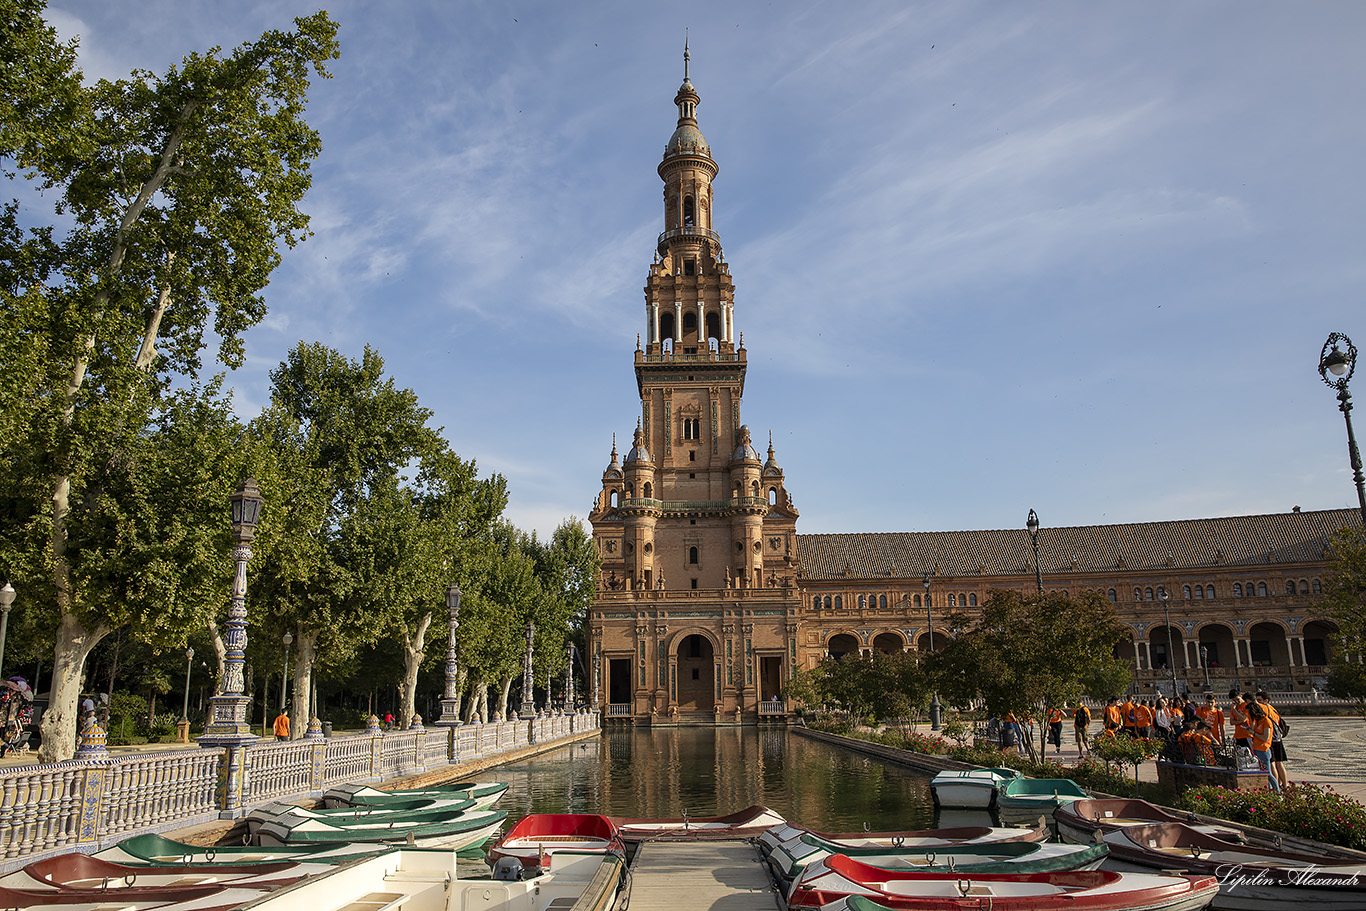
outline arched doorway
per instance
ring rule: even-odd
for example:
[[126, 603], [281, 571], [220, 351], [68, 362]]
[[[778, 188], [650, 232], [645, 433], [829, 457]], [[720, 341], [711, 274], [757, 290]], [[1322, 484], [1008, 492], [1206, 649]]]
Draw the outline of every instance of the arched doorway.
[[1207, 672], [1212, 683], [1218, 678], [1230, 675], [1229, 669], [1236, 671], [1237, 665], [1235, 641], [1232, 628], [1223, 623], [1208, 623], [1198, 630], [1198, 653], [1200, 664]]
[[1289, 656], [1285, 631], [1279, 624], [1268, 622], [1254, 624], [1249, 631], [1249, 641], [1251, 664], [1258, 667], [1286, 667], [1289, 663]]
[[872, 644], [874, 651], [887, 654], [894, 654], [901, 653], [904, 649], [904, 642], [901, 636], [895, 633], [883, 632], [874, 637]]
[[712, 711], [715, 702], [713, 679], [714, 654], [711, 642], [703, 635], [692, 634], [683, 638], [679, 644], [676, 663], [678, 676], [676, 701], [681, 711]]
[[827, 652], [829, 656], [837, 659], [849, 655], [858, 655], [860, 648], [858, 639], [850, 634], [838, 634], [831, 637], [827, 645]]
[[1337, 632], [1337, 626], [1329, 621], [1321, 621], [1315, 620], [1307, 623], [1303, 629], [1303, 648], [1304, 664], [1311, 667], [1320, 667], [1328, 664], [1331, 653], [1329, 638]]

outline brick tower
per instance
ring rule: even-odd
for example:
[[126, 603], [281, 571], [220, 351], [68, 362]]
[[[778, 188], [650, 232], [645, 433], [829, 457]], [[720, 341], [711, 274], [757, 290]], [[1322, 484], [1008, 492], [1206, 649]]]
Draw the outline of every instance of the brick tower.
[[610, 716], [652, 722], [734, 722], [773, 712], [772, 698], [786, 680], [796, 647], [796, 518], [770, 438], [766, 460], [760, 457], [740, 416], [747, 356], [736, 332], [734, 289], [714, 221], [712, 184], [719, 170], [696, 119], [699, 97], [688, 77], [689, 54], [685, 47], [684, 80], [674, 99], [679, 118], [657, 170], [663, 183], [664, 222], [645, 288], [645, 344], [637, 343], [634, 364], [641, 407], [630, 450], [622, 462], [614, 445], [590, 519], [603, 564], [598, 596], [590, 620], [594, 666], [592, 689]]

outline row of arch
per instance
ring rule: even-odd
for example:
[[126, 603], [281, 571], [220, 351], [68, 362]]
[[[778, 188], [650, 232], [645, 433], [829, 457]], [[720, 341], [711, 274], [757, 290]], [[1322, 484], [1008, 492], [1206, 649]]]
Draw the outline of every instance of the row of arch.
[[[1322, 593], [1322, 582], [1318, 577], [1311, 579], [1284, 579], [1284, 592], [1289, 596]], [[1266, 597], [1270, 596], [1270, 588], [1264, 579], [1254, 582], [1235, 582], [1232, 586], [1232, 598]], [[1218, 596], [1214, 584], [1182, 584], [1182, 600], [1212, 600]], [[1160, 586], [1133, 587], [1133, 601], [1145, 601], [1162, 600], [1167, 588]], [[1110, 588], [1106, 593], [1109, 601], [1115, 604], [1118, 600], [1118, 589]]]
[[[838, 610], [843, 608], [843, 595], [814, 595], [812, 599], [812, 610]], [[859, 594], [856, 602], [859, 609], [871, 609], [884, 610], [888, 608], [889, 601], [887, 594], [875, 595]], [[947, 607], [978, 607], [978, 595], [974, 592], [967, 593], [951, 592], [946, 595]], [[909, 604], [914, 607], [934, 606], [930, 595], [912, 594], [902, 596], [901, 604]]]

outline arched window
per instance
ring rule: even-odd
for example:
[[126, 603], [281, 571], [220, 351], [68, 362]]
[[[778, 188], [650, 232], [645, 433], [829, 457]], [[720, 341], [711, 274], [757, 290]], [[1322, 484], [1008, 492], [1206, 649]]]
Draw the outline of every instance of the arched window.
[[859, 609], [865, 609], [867, 606], [867, 599], [866, 595], [860, 594], [858, 597], [858, 605]]
[[643, 497], [647, 499], [651, 498], [652, 494], [652, 486], [650, 482], [645, 482], [643, 486]]
[[1135, 588], [1133, 591], [1134, 598], [1132, 599], [1135, 601], [1142, 601], [1142, 593], [1139, 588]]
[[768, 494], [768, 502], [771, 507], [777, 504], [777, 488], [770, 488]]
[[706, 334], [709, 339], [719, 339], [721, 336], [719, 314], [713, 311], [706, 314], [705, 320], [706, 324]]
[[957, 597], [956, 593], [948, 593], [948, 606], [953, 607], [957, 607]]
[[976, 593], [969, 593], [968, 597], [969, 599], [969, 605], [974, 607], [978, 605], [978, 602]]
[[821, 607], [821, 596], [814, 596], [812, 606], [814, 610], [819, 610]]
[[1151, 587], [1145, 588], [1144, 596], [1144, 600], [1150, 601], [1154, 600], [1154, 591]]
[[834, 597], [834, 608], [837, 610], [842, 609], [842, 597], [838, 595]]
[[618, 507], [618, 500], [619, 492], [616, 490], [611, 490], [610, 495], [609, 502], [611, 507]]
[[1207, 599], [1215, 599], [1215, 589], [1213, 585], [1207, 585], [1205, 592]]
[[1288, 595], [1292, 595], [1296, 594], [1296, 585], [1294, 579], [1288, 579], [1286, 582], [1286, 592]]
[[1114, 588], [1110, 588], [1107, 593], [1108, 600], [1112, 603], [1117, 603], [1117, 592]]
[[1243, 597], [1243, 588], [1241, 583], [1234, 583], [1234, 597]]
[[1299, 583], [1299, 594], [1309, 594], [1310, 590], [1309, 585], [1307, 581], [1302, 579]]
[[1186, 600], [1190, 600], [1192, 597], [1191, 587], [1188, 585], [1183, 585], [1183, 598]]
[[699, 552], [697, 546], [693, 546], [689, 548], [688, 556], [690, 565], [697, 565], [699, 562]]
[[751, 494], [754, 499], [759, 499], [761, 490], [759, 482], [755, 480], [751, 482]]
[[686, 226], [691, 226], [695, 224], [695, 206], [693, 197], [689, 196], [684, 198], [683, 217], [683, 224]]
[[922, 602], [921, 597], [918, 593], [913, 596], [913, 602], [915, 607], [922, 607]]
[[832, 605], [832, 601], [830, 596], [824, 596], [824, 606], [826, 610], [830, 609]]
[[1259, 597], [1267, 597], [1267, 587], [1265, 582], [1258, 582], [1257, 593]]
[[1197, 585], [1194, 590], [1194, 594], [1196, 599], [1203, 599], [1204, 595], [1203, 586]]
[[1315, 578], [1312, 582], [1312, 590], [1314, 594], [1319, 594], [1322, 592], [1321, 579]]
[[695, 312], [690, 310], [683, 314], [682, 322], [683, 336], [685, 339], [696, 334], [698, 327], [697, 316]]
[[666, 344], [675, 336], [674, 325], [675, 327], [674, 314], [666, 312], [660, 315], [660, 329], [661, 337], [666, 340]]
[[887, 600], [885, 594], [878, 597], [878, 603], [879, 609], [885, 610], [887, 607]]

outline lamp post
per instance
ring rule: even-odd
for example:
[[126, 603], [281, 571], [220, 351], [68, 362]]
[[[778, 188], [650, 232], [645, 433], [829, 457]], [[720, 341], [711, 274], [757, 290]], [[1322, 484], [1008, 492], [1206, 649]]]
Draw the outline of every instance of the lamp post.
[[192, 661], [194, 654], [194, 648], [190, 647], [186, 649], [187, 667], [183, 706], [182, 711], [182, 722], [188, 723], [188, 703], [190, 688], [190, 680]]
[[1177, 695], [1177, 685], [1174, 648], [1169, 613], [1169, 595], [1163, 586], [1158, 593], [1159, 597], [1163, 604], [1165, 621], [1168, 641], [1167, 658], [1172, 684], [1172, 696]]
[[[932, 653], [934, 649], [934, 637], [930, 590], [931, 586], [931, 580], [928, 573], [923, 578], [925, 604], [927, 615], [928, 639], [928, 651]], [[931, 728], [934, 732], [941, 729], [941, 712], [942, 708], [936, 688], [932, 695], [930, 710]]]
[[282, 674], [279, 704], [280, 711], [283, 712], [286, 706], [289, 655], [289, 651], [294, 638], [290, 632], [286, 631], [282, 636]]
[[573, 670], [577, 651], [575, 646], [572, 642], [567, 645], [567, 661], [565, 675], [564, 700], [564, 707], [566, 712], [572, 712], [574, 705]]
[[528, 621], [525, 631], [526, 648], [524, 656], [523, 688], [520, 713], [523, 718], [528, 718], [535, 714], [534, 694], [534, 684], [532, 666], [532, 653], [535, 630], [534, 622]]
[[[1363, 523], [1366, 528], [1366, 479], [1363, 475], [1363, 463], [1354, 434], [1350, 416], [1351, 406], [1348, 384], [1354, 372], [1358, 352], [1347, 336], [1335, 332], [1330, 334], [1322, 349], [1318, 372], [1328, 386], [1337, 390], [1337, 398], [1346, 423], [1349, 455]], [[1340, 350], [1339, 342], [1347, 347], [1346, 353]], [[1336, 378], [1330, 380], [1329, 374]]]
[[[0, 591], [0, 671], [2, 671], [9, 612], [15, 600], [16, 592], [8, 580]], [[36, 677], [34, 683], [35, 688], [37, 684]]]
[[457, 583], [451, 583], [447, 590], [446, 599], [448, 614], [448, 647], [445, 668], [445, 683], [441, 702], [442, 712], [436, 725], [455, 726], [461, 724], [459, 715], [460, 701], [457, 691], [458, 677], [458, 670], [456, 654], [456, 633], [462, 592]]
[[1039, 520], [1035, 511], [1031, 508], [1028, 514], [1026, 526], [1032, 541], [1036, 574], [1036, 580], [1037, 592], [1041, 595], [1043, 591], [1041, 571], [1039, 560], [1039, 546], [1038, 542]]
[[[206, 748], [226, 747], [236, 750], [255, 740], [246, 716], [249, 699], [244, 693], [244, 653], [247, 642], [247, 612], [246, 608], [247, 564], [252, 555], [251, 546], [264, 501], [255, 479], [246, 479], [230, 497], [235, 571], [224, 639], [225, 651], [222, 692], [211, 698], [211, 718], [198, 742]], [[223, 812], [235, 815], [240, 794], [233, 785], [223, 803]], [[236, 764], [240, 757], [234, 756], [229, 763], [232, 775], [242, 775]]]
[[1207, 691], [1211, 689], [1208, 660], [1208, 650], [1206, 646], [1200, 645], [1201, 662], [1204, 670], [1205, 688]]

